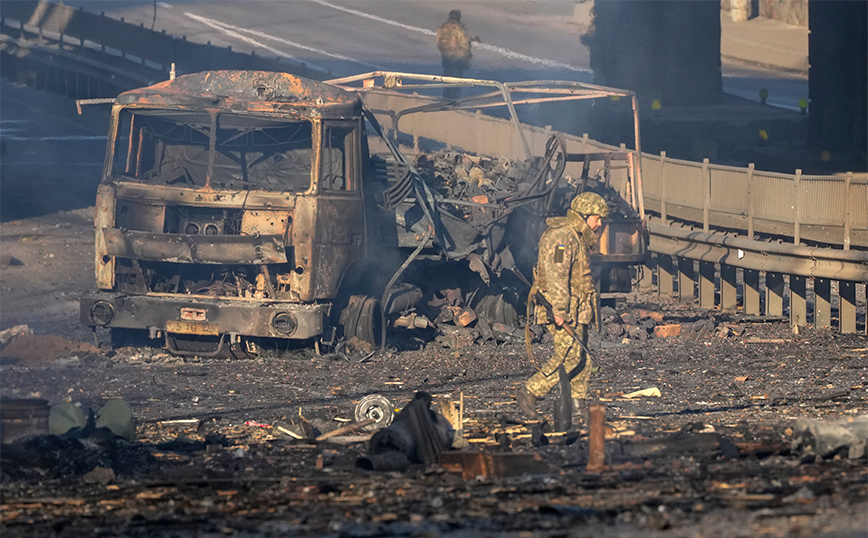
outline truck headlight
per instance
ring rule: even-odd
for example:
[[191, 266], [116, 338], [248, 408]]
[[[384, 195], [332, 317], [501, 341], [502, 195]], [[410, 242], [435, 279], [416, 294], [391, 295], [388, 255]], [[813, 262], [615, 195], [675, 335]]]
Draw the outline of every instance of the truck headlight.
[[278, 333], [286, 335], [290, 335], [297, 329], [297, 323], [293, 315], [287, 312], [279, 312], [272, 317], [271, 324], [272, 328]]
[[93, 303], [90, 309], [89, 314], [90, 319], [96, 326], [106, 326], [113, 320], [115, 313], [113, 305], [106, 301], [101, 300]]

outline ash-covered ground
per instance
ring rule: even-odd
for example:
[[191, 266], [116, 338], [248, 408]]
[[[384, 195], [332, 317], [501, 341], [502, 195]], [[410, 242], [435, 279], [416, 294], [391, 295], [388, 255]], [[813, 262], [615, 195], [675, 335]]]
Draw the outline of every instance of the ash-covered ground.
[[[75, 439], [46, 436], [2, 446], [2, 531], [4, 536], [204, 536], [229, 534], [260, 536], [865, 536], [868, 529], [868, 475], [864, 458], [850, 460], [845, 450], [825, 459], [791, 448], [796, 419], [839, 420], [866, 414], [867, 339], [802, 328], [797, 335], [785, 322], [743, 322], [646, 293], [619, 297], [615, 313], [655, 312], [660, 324], [682, 324], [681, 335], [639, 340], [614, 328], [593, 340], [599, 368], [590, 381], [596, 401], [606, 407], [606, 470], [589, 474], [587, 425], [567, 434], [545, 433], [546, 444], [519, 413], [513, 394], [535, 369], [525, 354], [522, 330], [483, 341], [470, 334], [438, 339], [433, 331], [394, 333], [388, 349], [375, 353], [319, 355], [303, 348], [242, 360], [174, 358], [157, 348], [106, 349], [105, 334], [94, 348], [89, 331], [78, 325], [77, 296], [92, 287], [92, 208], [7, 223], [2, 228], [2, 327], [26, 325], [36, 334], [12, 340], [4, 349], [0, 385], [3, 398], [42, 398], [53, 404], [69, 401], [94, 410], [112, 398], [129, 402], [138, 427], [134, 443], [110, 437]], [[294, 440], [268, 425], [298, 423], [300, 414], [323, 431], [347, 425], [360, 398], [377, 392], [400, 408], [419, 390], [454, 402], [464, 397], [464, 431], [471, 450], [541, 457], [528, 473], [469, 477], [437, 465], [413, 465], [405, 472], [370, 472], [356, 468], [356, 460], [367, 453], [366, 436], [345, 436], [317, 442]], [[545, 336], [534, 347], [538, 362], [549, 356], [552, 342]], [[624, 394], [647, 388], [659, 388], [660, 397], [624, 398]], [[554, 394], [538, 407], [551, 420]]]

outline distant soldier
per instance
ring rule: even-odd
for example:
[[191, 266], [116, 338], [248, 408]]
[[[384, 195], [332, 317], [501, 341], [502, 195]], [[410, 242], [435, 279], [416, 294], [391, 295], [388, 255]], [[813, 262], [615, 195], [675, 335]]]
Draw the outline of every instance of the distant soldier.
[[536, 306], [535, 316], [538, 324], [544, 325], [554, 338], [554, 355], [519, 391], [516, 399], [523, 413], [533, 418], [539, 418], [535, 408], [536, 400], [549, 392], [558, 382], [558, 369], [562, 364], [570, 380], [573, 416], [584, 415], [588, 407], [587, 400], [591, 361], [587, 354], [562, 326], [566, 323], [571, 326], [586, 346], [589, 324], [595, 321], [596, 291], [592, 279], [589, 261], [590, 248], [598, 241], [597, 231], [602, 225], [602, 218], [608, 217], [608, 207], [604, 199], [595, 193], [586, 192], [574, 197], [566, 217], [548, 218], [548, 227], [540, 239], [537, 265], [534, 270], [535, 283], [533, 293], [538, 290], [551, 305], [552, 311], [548, 312], [540, 304]]
[[[443, 75], [451, 77], [462, 77], [464, 73], [469, 67], [472, 56], [471, 49], [471, 43], [480, 41], [479, 37], [471, 37], [466, 28], [461, 22], [461, 10], [453, 10], [449, 13], [447, 21], [439, 27], [436, 35], [438, 48], [442, 56]], [[446, 88], [444, 92], [444, 97], [457, 99], [460, 95], [460, 88]]]

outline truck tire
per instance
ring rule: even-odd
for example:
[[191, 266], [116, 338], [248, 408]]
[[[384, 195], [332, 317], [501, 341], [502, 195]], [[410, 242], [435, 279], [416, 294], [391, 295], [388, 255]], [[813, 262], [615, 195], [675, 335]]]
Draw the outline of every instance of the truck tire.
[[346, 340], [356, 338], [378, 348], [382, 346], [382, 313], [379, 301], [371, 297], [362, 295], [354, 295], [349, 298], [347, 305], [341, 310], [338, 322], [338, 326]]

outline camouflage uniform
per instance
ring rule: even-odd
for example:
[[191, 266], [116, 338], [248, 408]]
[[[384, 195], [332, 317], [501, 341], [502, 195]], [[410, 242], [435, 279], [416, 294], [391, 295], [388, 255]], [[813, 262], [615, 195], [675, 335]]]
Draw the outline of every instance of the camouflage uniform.
[[[547, 219], [548, 228], [540, 240], [538, 262], [534, 272], [536, 286], [542, 294], [552, 305], [554, 314], [562, 318], [575, 329], [576, 333], [586, 345], [588, 333], [587, 326], [594, 321], [595, 289], [590, 272], [589, 257], [591, 245], [595, 244], [598, 237], [581, 215], [571, 210], [566, 217]], [[554, 355], [526, 384], [527, 391], [535, 397], [541, 397], [548, 393], [558, 381], [557, 369], [562, 363], [571, 379], [571, 398], [587, 398], [591, 362], [584, 351], [565, 330], [557, 326], [542, 306], [537, 305], [535, 314], [537, 323], [544, 325], [554, 338]]]
[[[471, 43], [474, 39], [468, 33], [465, 27], [460, 21], [460, 11], [454, 10], [450, 12], [448, 20], [439, 27], [436, 34], [437, 44], [442, 56], [443, 75], [451, 77], [462, 77], [464, 73], [469, 67], [472, 56], [471, 49]], [[460, 88], [446, 88], [443, 96], [455, 98], [459, 96]]]

